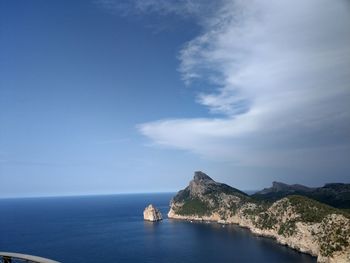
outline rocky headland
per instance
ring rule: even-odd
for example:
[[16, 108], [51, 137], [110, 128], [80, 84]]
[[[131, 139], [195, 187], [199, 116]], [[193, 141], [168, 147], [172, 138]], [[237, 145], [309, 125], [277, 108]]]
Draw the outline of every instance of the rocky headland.
[[287, 196], [292, 195], [302, 195], [337, 208], [350, 209], [350, 184], [338, 183], [332, 183], [326, 184], [322, 187], [318, 187], [312, 188], [297, 184], [291, 185], [286, 184], [279, 182], [273, 182], [272, 187], [264, 189], [252, 195], [253, 198], [263, 200], [275, 201]]
[[[211, 221], [226, 224], [236, 224], [249, 229], [255, 234], [274, 238], [278, 243], [283, 244], [302, 252], [310, 254], [316, 257], [318, 262], [329, 263], [343, 263], [350, 262], [350, 215], [343, 210], [332, 207], [304, 196], [296, 195], [289, 195], [275, 201], [269, 201], [258, 199], [228, 185], [216, 182], [203, 172], [195, 172], [194, 178], [185, 189], [178, 192], [171, 201], [168, 217], [173, 219], [207, 221]], [[299, 186], [298, 189], [308, 190]]]
[[143, 213], [144, 219], [144, 220], [153, 222], [162, 220], [162, 215], [160, 211], [155, 207], [151, 204], [145, 208]]

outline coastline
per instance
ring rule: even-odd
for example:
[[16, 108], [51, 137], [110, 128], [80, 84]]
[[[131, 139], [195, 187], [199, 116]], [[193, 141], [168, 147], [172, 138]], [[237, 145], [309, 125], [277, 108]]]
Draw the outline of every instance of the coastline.
[[[218, 213], [214, 213], [208, 216], [198, 216], [190, 215], [186, 216], [177, 214], [171, 207], [168, 213], [168, 218], [170, 219], [182, 221], [193, 221], [207, 223], [211, 224], [234, 225], [249, 230], [250, 233], [254, 235], [268, 238], [273, 239], [277, 244], [282, 245], [297, 251], [301, 253], [307, 254], [311, 256], [316, 258], [317, 262], [322, 263], [350, 263], [350, 252], [346, 253], [334, 253], [332, 257], [328, 257], [322, 256], [316, 243], [312, 239], [310, 235], [307, 236], [310, 238], [303, 238], [301, 242], [292, 238], [284, 237], [280, 235], [275, 231], [271, 230], [266, 230], [260, 229], [254, 226], [250, 220], [239, 214], [237, 214], [224, 220], [220, 216]], [[299, 227], [306, 229], [308, 226], [305, 224], [299, 224]]]
[[273, 202], [267, 203], [256, 200], [240, 190], [225, 184], [217, 182], [201, 171], [196, 171], [193, 178], [187, 187], [179, 191], [171, 200], [167, 218], [191, 221], [205, 221], [223, 224], [233, 224], [249, 229], [252, 234], [274, 239], [279, 244], [287, 246], [299, 252], [307, 254], [317, 258], [318, 263], [350, 263], [350, 224], [349, 215], [338, 209], [301, 195], [289, 195]]
[[188, 218], [179, 216], [180, 217], [169, 217], [168, 215], [168, 219], [169, 219], [177, 221], [185, 221], [191, 223], [195, 222], [196, 223], [213, 224], [224, 225], [222, 226], [229, 225], [236, 226], [242, 229], [248, 230], [250, 234], [254, 235], [255, 236], [262, 237], [270, 239], [274, 241], [278, 244], [289, 248], [299, 252], [305, 254], [309, 255], [317, 259], [317, 255], [310, 253], [307, 251], [303, 251], [299, 249], [296, 247], [292, 247], [285, 243], [280, 242], [275, 236], [268, 234], [251, 231], [253, 230], [248, 226], [244, 225], [240, 225], [239, 223], [229, 223], [225, 221], [223, 222], [220, 220], [217, 221], [212, 219], [207, 219], [195, 217]]

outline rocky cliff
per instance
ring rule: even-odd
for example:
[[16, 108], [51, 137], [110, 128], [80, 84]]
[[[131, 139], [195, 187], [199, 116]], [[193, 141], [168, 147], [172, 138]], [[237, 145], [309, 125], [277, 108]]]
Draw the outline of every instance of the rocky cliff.
[[162, 215], [160, 211], [155, 207], [151, 204], [145, 208], [143, 213], [144, 219], [144, 220], [149, 221], [153, 221], [151, 222], [158, 221], [162, 220]]
[[337, 263], [350, 262], [350, 219], [347, 213], [303, 196], [292, 195], [271, 203], [259, 201], [230, 186], [216, 182], [202, 172], [195, 172], [195, 175], [189, 186], [179, 192], [171, 201], [168, 217], [173, 219], [214, 221], [220, 223], [233, 223], [250, 229], [253, 233], [274, 238], [280, 243], [317, 257], [318, 262]]
[[327, 184], [322, 187], [318, 187], [312, 188], [297, 184], [291, 185], [286, 184], [278, 182], [273, 182], [272, 187], [263, 189], [263, 190], [256, 193], [252, 196], [256, 199], [262, 200], [275, 201], [287, 196], [292, 195], [300, 195], [305, 196], [318, 201], [338, 208], [350, 209], [350, 184], [337, 183]]

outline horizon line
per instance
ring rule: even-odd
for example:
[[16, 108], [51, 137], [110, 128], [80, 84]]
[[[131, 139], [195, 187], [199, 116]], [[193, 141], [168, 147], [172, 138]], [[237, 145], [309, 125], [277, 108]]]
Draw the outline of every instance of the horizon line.
[[0, 200], [5, 199], [20, 199], [39, 198], [47, 198], [66, 197], [83, 197], [102, 196], [121, 195], [129, 195], [136, 194], [134, 195], [141, 194], [162, 194], [171, 193], [175, 193], [178, 191], [160, 191], [158, 192], [130, 192], [110, 193], [97, 193], [77, 194], [67, 194], [47, 195], [43, 195], [23, 196], [3, 196], [5, 197], [0, 196]]
[[[3, 196], [5, 197], [0, 196], [0, 200], [9, 199], [27, 199], [34, 198], [32, 199], [39, 198], [58, 198], [63, 197], [61, 198], [68, 197], [85, 197], [102, 196], [123, 195], [153, 194], [165, 194], [176, 193], [180, 191], [178, 190], [174, 191], [167, 191], [147, 192], [130, 192], [110, 193], [102, 193], [72, 194], [67, 194], [47, 195], [43, 195], [23, 196]], [[259, 189], [252, 189], [248, 190], [240, 190], [248, 194], [251, 194], [247, 192], [258, 191], [259, 191]]]

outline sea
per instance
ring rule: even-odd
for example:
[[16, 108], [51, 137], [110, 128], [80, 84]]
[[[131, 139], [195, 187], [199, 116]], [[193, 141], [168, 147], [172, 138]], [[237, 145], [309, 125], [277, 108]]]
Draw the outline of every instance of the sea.
[[[166, 215], [169, 208], [169, 202], [174, 193], [162, 193], [158, 194], [131, 194], [98, 196], [27, 198], [0, 199], [0, 251], [15, 252], [36, 255], [68, 263], [97, 263], [101, 262], [116, 263], [156, 263], [238, 263], [242, 262], [281, 263], [307, 263], [316, 262], [315, 258], [278, 244], [273, 240], [268, 238], [255, 236], [246, 229], [233, 225], [222, 225], [214, 223], [203, 223], [189, 222], [167, 219]], [[156, 223], [143, 221], [143, 210], [150, 202], [160, 209], [165, 219]]]

